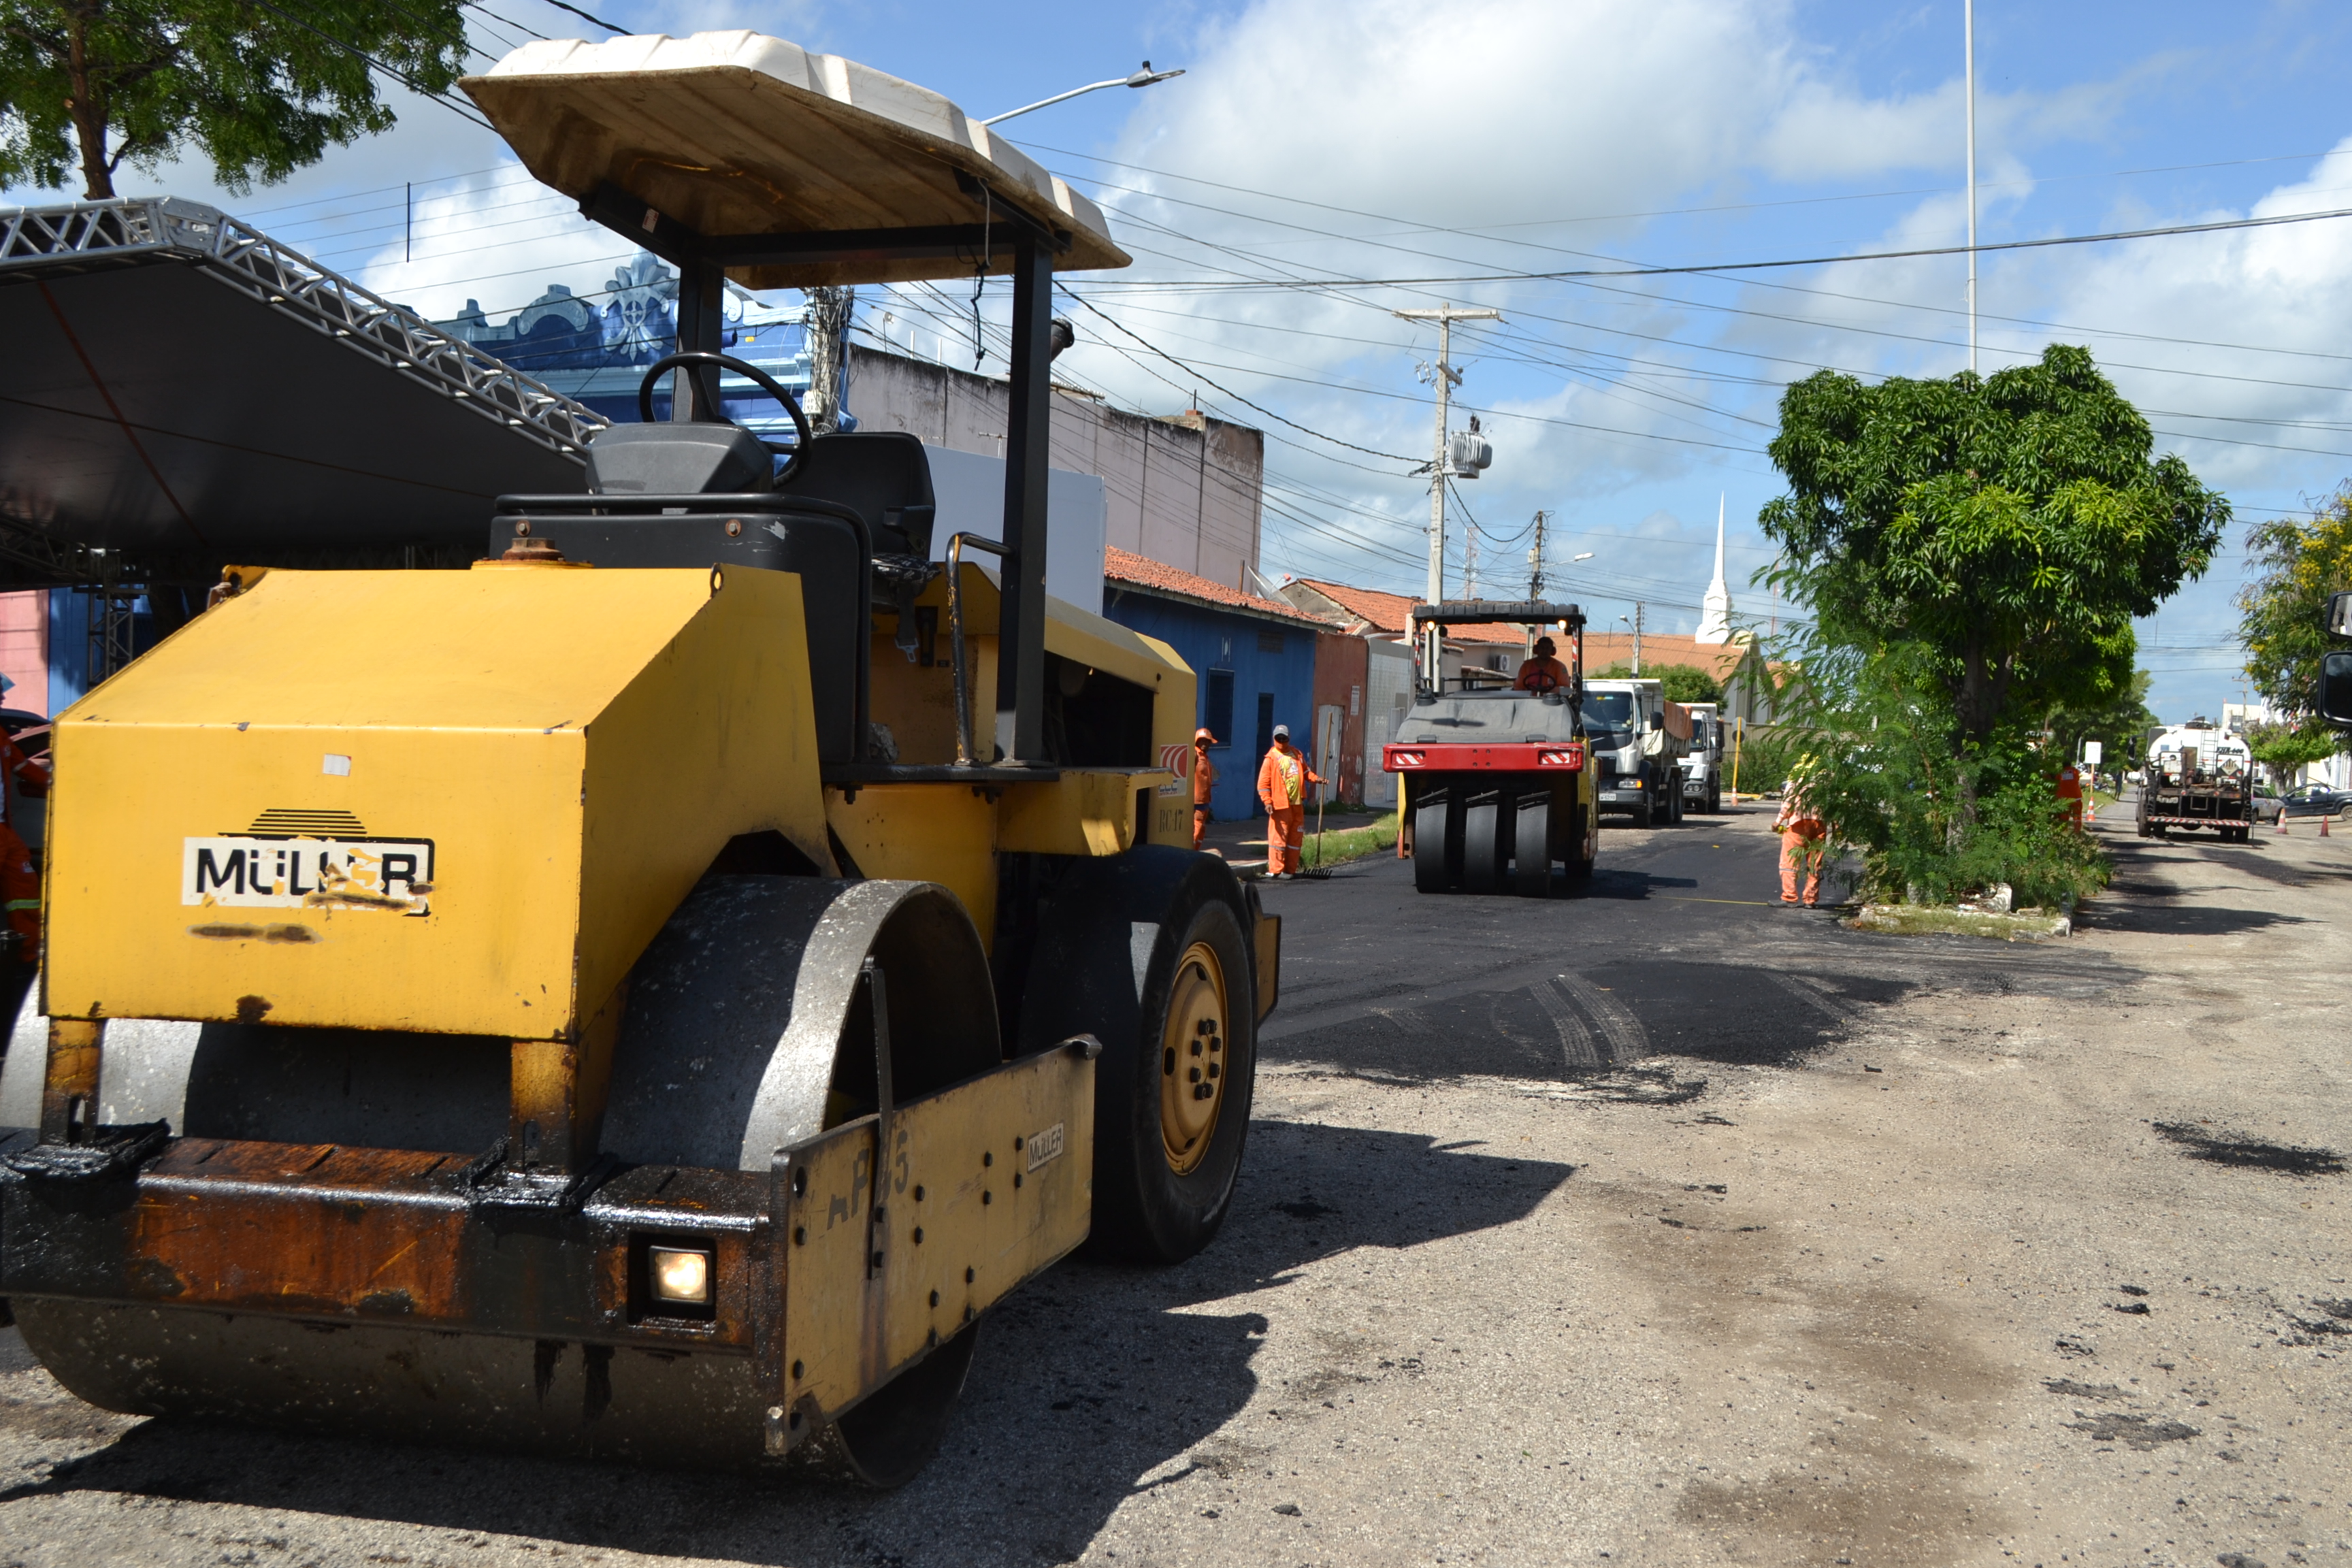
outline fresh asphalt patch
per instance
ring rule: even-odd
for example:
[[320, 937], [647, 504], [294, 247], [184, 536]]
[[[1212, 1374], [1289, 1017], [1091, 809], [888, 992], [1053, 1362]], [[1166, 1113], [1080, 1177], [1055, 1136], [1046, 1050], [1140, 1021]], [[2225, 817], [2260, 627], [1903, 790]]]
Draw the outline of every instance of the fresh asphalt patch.
[[2284, 1145], [2223, 1130], [2209, 1130], [2205, 1125], [2176, 1122], [2158, 1122], [2150, 1124], [2160, 1137], [2181, 1147], [2187, 1158], [2221, 1165], [2261, 1169], [2299, 1177], [2343, 1174], [2346, 1168], [2344, 1158], [2330, 1149]]
[[1789, 1068], [1836, 1043], [1877, 1009], [1924, 989], [1994, 994], [2095, 994], [2138, 977], [2105, 957], [1957, 938], [1892, 937], [1846, 931], [1832, 910], [1798, 910], [1779, 903], [1778, 847], [1748, 809], [1654, 830], [1604, 829], [1600, 869], [1581, 891], [1558, 882], [1550, 899], [1416, 892], [1410, 863], [1383, 856], [1338, 868], [1327, 881], [1266, 886], [1265, 907], [1284, 917], [1283, 998], [1260, 1036], [1263, 1060], [1404, 1083], [1499, 1077], [1557, 1084], [1621, 1084], [1634, 1100], [1675, 1104], [1690, 1095], [1624, 1075], [1653, 1058], [1744, 1067]]

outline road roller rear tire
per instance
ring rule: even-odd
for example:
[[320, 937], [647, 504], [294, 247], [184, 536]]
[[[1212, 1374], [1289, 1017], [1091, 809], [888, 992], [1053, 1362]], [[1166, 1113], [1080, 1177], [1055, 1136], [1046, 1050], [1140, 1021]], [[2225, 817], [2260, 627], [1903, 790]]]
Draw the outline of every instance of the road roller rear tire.
[[1552, 862], [1549, 855], [1551, 803], [1549, 790], [1518, 797], [1513, 827], [1514, 867], [1511, 879], [1513, 890], [1522, 897], [1543, 898], [1550, 893]]
[[1174, 962], [1154, 961], [1146, 976], [1137, 1037], [1116, 1047], [1110, 1040], [1097, 1067], [1098, 1101], [1095, 1234], [1102, 1252], [1139, 1261], [1173, 1263], [1193, 1256], [1213, 1239], [1230, 1209], [1246, 1134], [1255, 1058], [1255, 1022], [1247, 982], [1252, 971], [1241, 925], [1222, 900], [1197, 898], [1180, 902], [1164, 923]]
[[1464, 842], [1460, 813], [1449, 797], [1443, 796], [1421, 805], [1415, 810], [1413, 858], [1416, 890], [1425, 893], [1443, 893], [1460, 884]]
[[1074, 863], [1045, 895], [1045, 910], [1019, 1003], [1018, 1051], [1028, 1055], [1080, 1032], [1093, 1033], [1104, 1047], [1097, 1063], [1093, 1221], [1088, 1250], [1096, 1256], [1150, 1264], [1181, 1263], [1208, 1246], [1231, 1211], [1253, 1104], [1258, 987], [1255, 901], [1221, 858], [1150, 846], [1118, 857]]
[[1465, 891], [1475, 894], [1489, 895], [1503, 891], [1505, 864], [1511, 850], [1504, 837], [1508, 820], [1502, 801], [1491, 795], [1467, 805], [1464, 812], [1462, 880]]

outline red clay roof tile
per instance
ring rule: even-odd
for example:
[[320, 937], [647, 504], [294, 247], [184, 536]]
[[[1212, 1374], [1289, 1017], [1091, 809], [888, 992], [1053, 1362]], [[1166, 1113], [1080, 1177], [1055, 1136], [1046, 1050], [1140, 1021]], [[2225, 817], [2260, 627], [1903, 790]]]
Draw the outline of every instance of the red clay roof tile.
[[1114, 547], [1105, 548], [1105, 576], [1114, 583], [1269, 618], [1278, 619], [1323, 631], [1336, 630], [1336, 624], [1307, 615], [1289, 604], [1239, 591], [1197, 574]]

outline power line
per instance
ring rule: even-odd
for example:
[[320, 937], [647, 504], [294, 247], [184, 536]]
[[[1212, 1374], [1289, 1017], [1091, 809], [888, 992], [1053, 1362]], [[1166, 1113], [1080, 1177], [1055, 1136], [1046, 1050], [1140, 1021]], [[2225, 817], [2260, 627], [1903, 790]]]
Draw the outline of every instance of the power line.
[[[1307, 435], [1366, 455], [1409, 463], [1415, 459], [1368, 447], [1316, 431], [1252, 401], [1204, 375], [1200, 378], [1226, 396]], [[1065, 295], [1145, 349], [1189, 373], [1197, 374], [1196, 368], [1156, 347], [1078, 295], [1064, 290]]]
[[[1368, 279], [1329, 279], [1226, 282], [1095, 279], [1097, 288], [1224, 289], [1303, 287], [1341, 289], [1569, 280], [1599, 278], [1696, 275], [1870, 261], [1918, 258], [1969, 254], [1972, 247], [1962, 245], [1775, 259], [1671, 266], [1519, 271]], [[1972, 248], [1978, 253], [2051, 247], [2259, 228], [2352, 216], [2352, 207], [2313, 212], [2239, 218], [2075, 236], [2063, 236], [1979, 244]]]
[[268, 0], [253, 0], [263, 9], [345, 50], [381, 74], [416, 93], [441, 105], [472, 123], [496, 133], [496, 130], [487, 119], [444, 95], [423, 87], [396, 68], [385, 64], [366, 52], [306, 20], [288, 13]]
[[[1093, 153], [1029, 142], [1024, 144], [1055, 156], [1076, 157], [1153, 176], [1305, 207], [1411, 226], [1411, 232], [1444, 233], [1541, 249], [1561, 248], [1503, 237], [1494, 231], [1514, 227], [1538, 227], [1753, 210], [1853, 201], [1958, 194], [1953, 187], [1919, 188], [1752, 203], [1727, 204], [1458, 227], [1433, 224], [1214, 181], [1108, 158]], [[2115, 178], [2324, 158], [2336, 154], [2331, 150], [2119, 171], [2050, 176], [2008, 182], [1980, 182], [1980, 188], [2049, 184], [2078, 180]], [[1160, 199], [1181, 202], [1180, 198], [1151, 191]], [[1263, 220], [1295, 226], [1283, 220], [1267, 217]]]
[[578, 16], [617, 36], [628, 36], [628, 30], [609, 22], [565, 0], [542, 0], [543, 3]]

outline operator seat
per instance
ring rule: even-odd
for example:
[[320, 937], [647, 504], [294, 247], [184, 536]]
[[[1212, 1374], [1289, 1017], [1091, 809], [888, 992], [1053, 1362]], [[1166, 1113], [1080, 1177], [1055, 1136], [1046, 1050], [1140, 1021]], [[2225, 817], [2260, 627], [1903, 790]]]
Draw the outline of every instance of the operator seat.
[[811, 495], [855, 508], [865, 517], [877, 555], [903, 555], [929, 561], [936, 507], [929, 460], [919, 437], [906, 432], [827, 433], [815, 437], [801, 466], [776, 487], [781, 493], [795, 496]]

